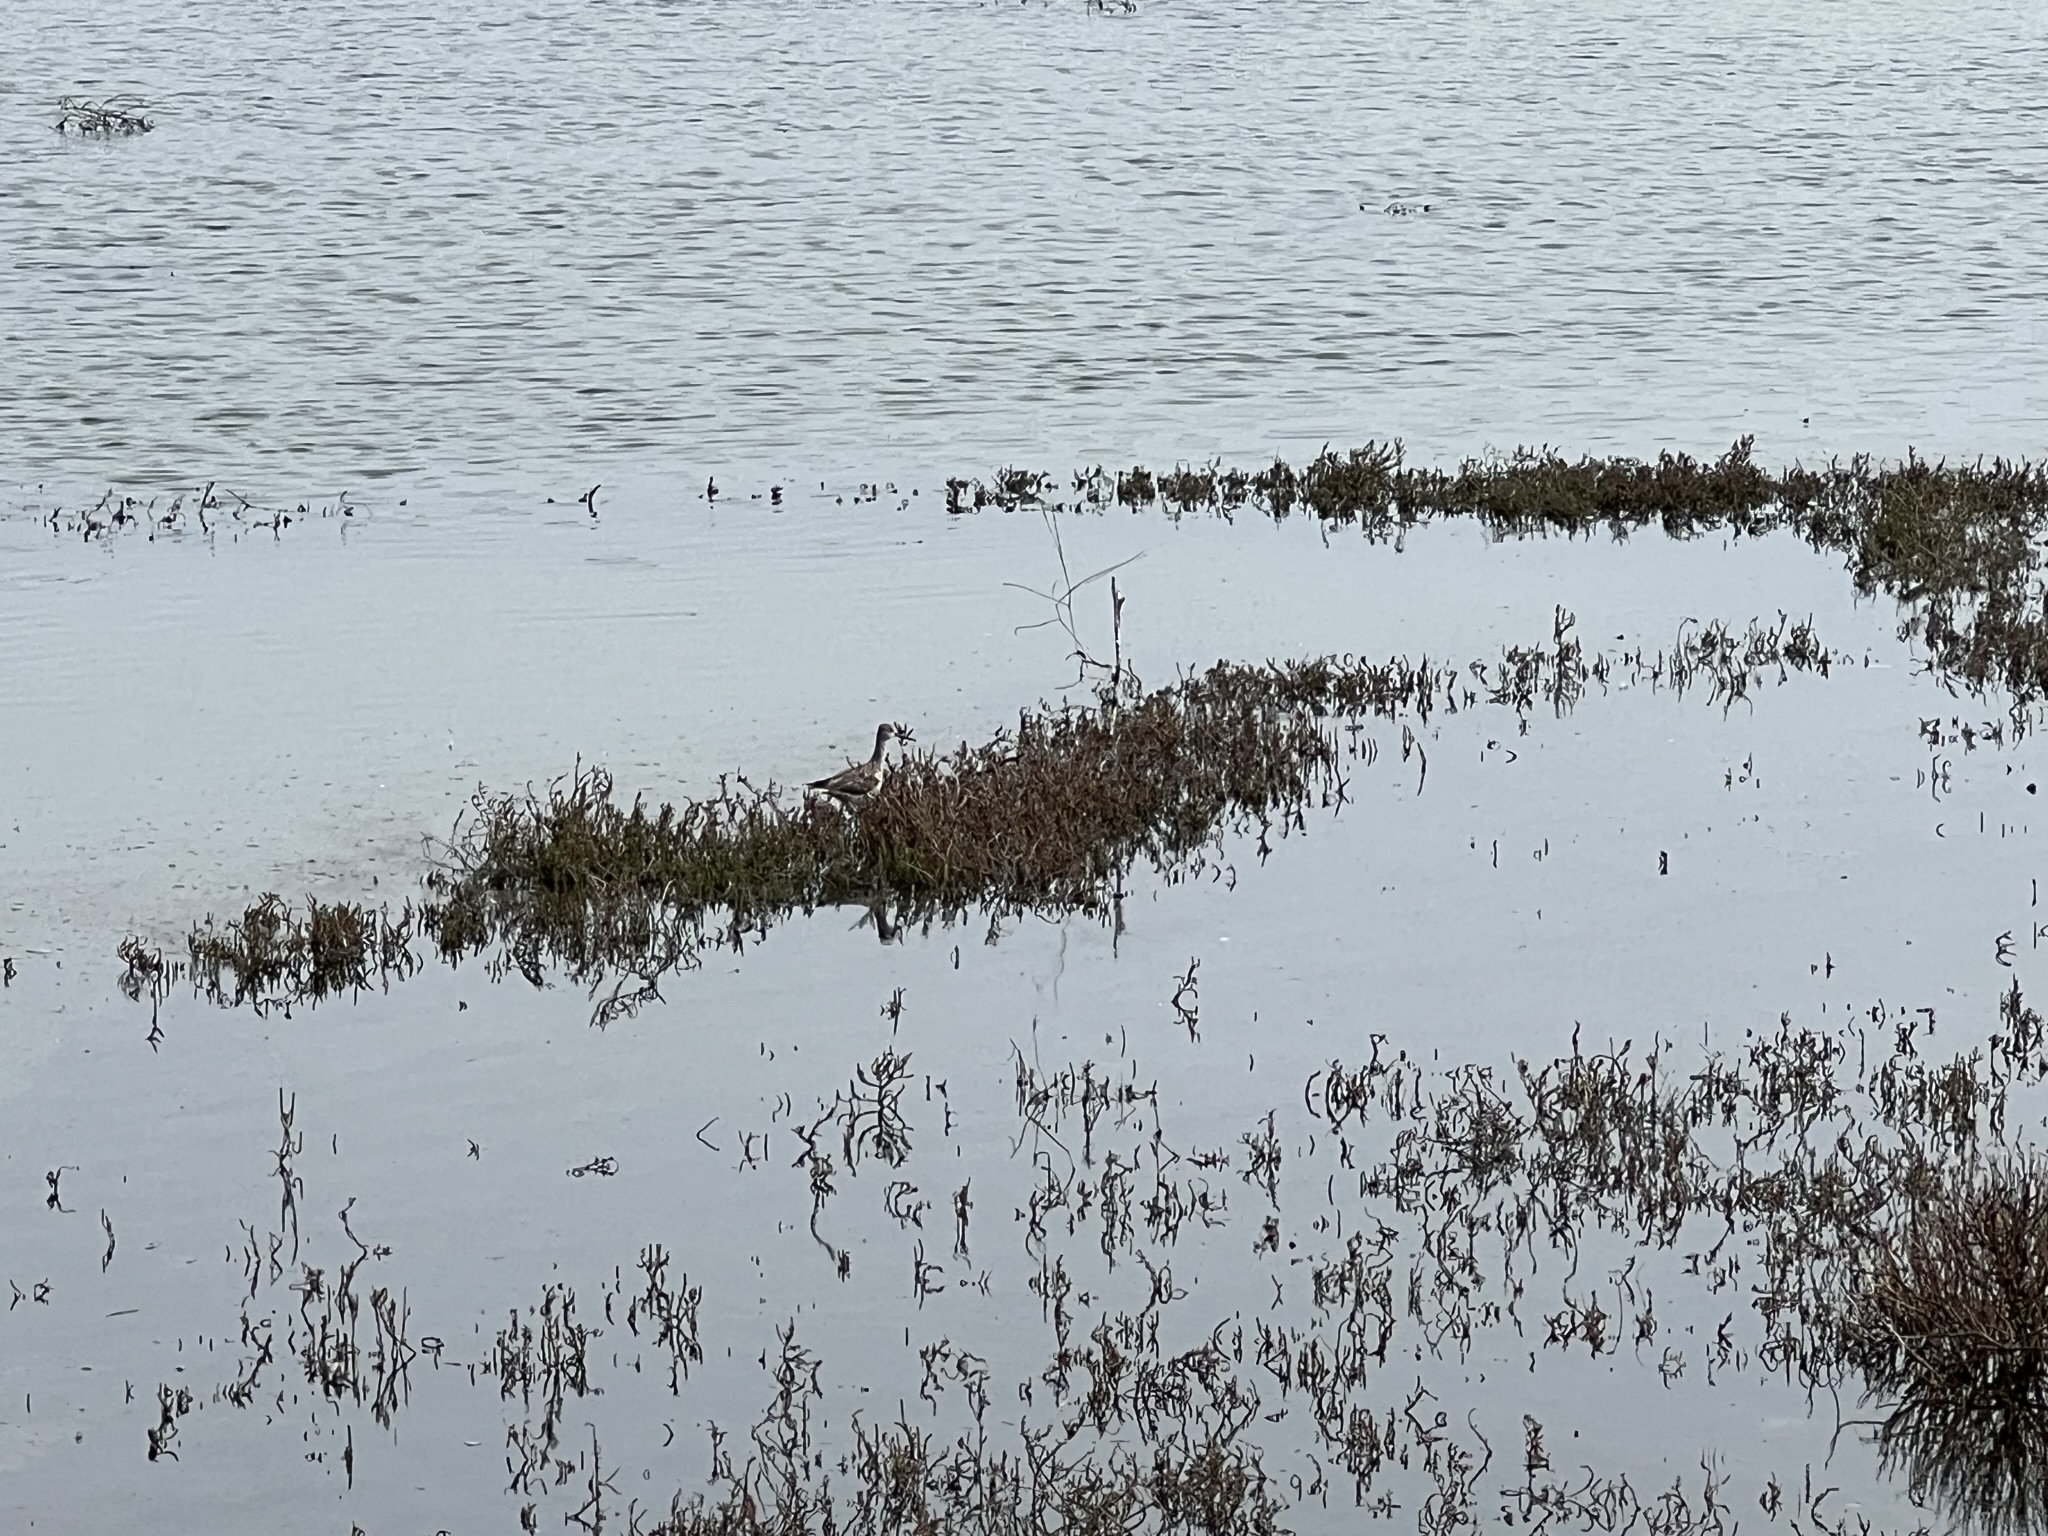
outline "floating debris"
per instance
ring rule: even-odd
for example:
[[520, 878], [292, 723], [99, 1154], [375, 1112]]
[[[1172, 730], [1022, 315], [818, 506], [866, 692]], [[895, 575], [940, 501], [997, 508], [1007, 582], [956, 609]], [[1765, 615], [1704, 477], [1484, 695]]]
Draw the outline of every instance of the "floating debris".
[[123, 95], [96, 100], [68, 95], [59, 98], [57, 120], [54, 126], [58, 132], [104, 137], [129, 136], [152, 131], [156, 123], [146, 113], [146, 105], [139, 98]]

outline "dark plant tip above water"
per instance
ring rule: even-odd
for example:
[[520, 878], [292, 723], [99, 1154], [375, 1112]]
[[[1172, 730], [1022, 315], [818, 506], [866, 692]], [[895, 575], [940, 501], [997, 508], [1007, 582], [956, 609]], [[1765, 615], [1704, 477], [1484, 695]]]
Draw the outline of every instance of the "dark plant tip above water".
[[[224, 1004], [315, 1001], [406, 978], [417, 963], [412, 940], [426, 934], [449, 962], [488, 950], [539, 986], [556, 966], [604, 997], [596, 1022], [628, 1014], [656, 996], [659, 978], [694, 964], [706, 944], [738, 948], [788, 917], [830, 906], [864, 906], [885, 940], [902, 926], [1083, 913], [1120, 926], [1126, 881], [1142, 867], [1173, 883], [1225, 865], [1224, 837], [1253, 833], [1261, 861], [1318, 806], [1337, 811], [1350, 797], [1351, 778], [1380, 756], [1363, 722], [1431, 719], [1484, 706], [1513, 710], [1524, 731], [1538, 706], [1564, 715], [1591, 690], [1625, 686], [1696, 690], [1731, 708], [1771, 674], [1829, 673], [1837, 659], [1805, 623], [1684, 626], [1664, 653], [1587, 654], [1569, 612], [1558, 610], [1549, 645], [1505, 647], [1494, 661], [1326, 658], [1252, 665], [1222, 663], [1149, 692], [1121, 665], [1086, 704], [1039, 705], [983, 745], [908, 752], [875, 792], [851, 811], [729, 774], [710, 797], [660, 805], [621, 802], [605, 769], [583, 766], [539, 792], [478, 793], [448, 839], [436, 846], [422, 906], [396, 912], [309, 900], [301, 910], [268, 895], [231, 922], [206, 921], [190, 934], [184, 971], [202, 993]], [[128, 995], [162, 997], [168, 973], [157, 953], [134, 939], [122, 947]], [[1403, 725], [1400, 757], [1421, 791], [1429, 757], [1420, 735]]]
[[201, 485], [190, 485], [144, 497], [111, 487], [92, 505], [33, 507], [24, 510], [54, 534], [74, 536], [83, 541], [105, 543], [119, 536], [140, 534], [151, 540], [195, 536], [209, 539], [224, 531], [234, 536], [262, 530], [278, 536], [295, 524], [313, 520], [353, 520], [360, 514], [346, 490], [327, 499], [301, 500], [291, 505], [260, 503], [213, 480]]

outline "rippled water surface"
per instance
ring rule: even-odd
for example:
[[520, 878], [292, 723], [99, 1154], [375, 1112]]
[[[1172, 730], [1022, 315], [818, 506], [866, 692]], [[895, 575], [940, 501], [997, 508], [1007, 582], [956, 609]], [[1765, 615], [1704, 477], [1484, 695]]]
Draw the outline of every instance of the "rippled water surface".
[[[1441, 1170], [1396, 1198], [1368, 1176], [1463, 1148], [1420, 1104], [1443, 1097], [1607, 1052], [1636, 1085], [1825, 1043], [1845, 1094], [1806, 1142], [1746, 1149], [1752, 1173], [1898, 1131], [1883, 1094], [1985, 1044], [2038, 966], [2040, 753], [2027, 716], [1929, 677], [1895, 607], [1792, 538], [1495, 541], [1453, 522], [1378, 544], [1295, 519], [946, 513], [948, 474], [1304, 454], [1391, 433], [1428, 459], [1549, 440], [1572, 452], [1712, 451], [1754, 433], [1759, 459], [2048, 452], [2048, 23], [2039, 7], [1230, 4], [616, 4], [570, 8], [103, 4], [82, 15], [30, 0], [0, 15], [0, 1297], [0, 1528], [337, 1532], [646, 1529], [674, 1496], [769, 1488], [763, 1460], [807, 1404], [802, 1455], [844, 1495], [882, 1428], [1016, 1449], [1032, 1429], [1152, 1465], [1202, 1371], [1257, 1394], [1242, 1425], [1294, 1530], [1911, 1531], [1946, 1519], [1873, 1450], [1859, 1406], [1769, 1353], [1766, 1237], [1711, 1209], [1659, 1244], [1625, 1221], [1573, 1223]], [[434, 962], [388, 989], [269, 1012], [119, 992], [124, 937], [180, 955], [190, 925], [265, 894], [403, 904], [469, 798], [598, 764], [654, 800], [706, 795], [727, 771], [787, 783], [836, 767], [894, 718], [933, 747], [988, 741], [1038, 702], [1086, 695], [1046, 601], [1066, 573], [1117, 569], [1126, 656], [1152, 685], [1220, 659], [1424, 655], [1479, 679], [1457, 713], [1342, 727], [1346, 780], [1285, 831], [1226, 837], [1198, 869], [1135, 873], [1117, 920], [1040, 916], [885, 934], [871, 911], [828, 908], [661, 980], [661, 1001], [593, 1030], [593, 992], [558, 968]], [[1829, 669], [1759, 667], [1745, 700], [1649, 681], [1644, 666], [1709, 626], [1811, 620]], [[1613, 668], [1572, 710], [1485, 704], [1477, 663], [1572, 633]], [[1384, 1258], [1389, 1346], [1337, 1392], [1316, 1364], [1359, 1338], [1358, 1254]], [[60, 94], [141, 96], [155, 130], [106, 142], [51, 131]], [[697, 1358], [682, 1371], [647, 1309], [692, 1287]], [[2027, 1146], [2048, 1107], [2029, 1068], [1999, 1098], [2002, 1131]], [[1112, 645], [1105, 583], [1073, 609], [1082, 645]], [[853, 1108], [901, 1066], [891, 1141]], [[79, 520], [112, 484], [138, 495], [141, 521]], [[1333, 1097], [1332, 1076], [1379, 1085], [1370, 1126]]]
[[[2, 17], [0, 381], [7, 462], [19, 477], [530, 475], [746, 463], [858, 473], [1026, 456], [1246, 456], [1397, 433], [1433, 453], [1548, 439], [1588, 448], [1713, 447], [1753, 430], [1773, 453], [2038, 448], [2047, 306], [2033, 254], [2048, 248], [2048, 23], [2035, 5], [1144, 4], [1134, 16], [1095, 16], [1080, 4], [643, 4], [522, 8], [361, 4], [54, 7], [31, 0]], [[57, 94], [123, 91], [155, 104], [155, 133], [107, 145], [51, 133]]]

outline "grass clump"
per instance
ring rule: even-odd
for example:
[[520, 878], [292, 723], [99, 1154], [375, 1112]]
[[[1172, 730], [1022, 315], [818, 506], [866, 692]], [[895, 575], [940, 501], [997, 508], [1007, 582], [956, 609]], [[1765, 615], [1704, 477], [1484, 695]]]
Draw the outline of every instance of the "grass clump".
[[729, 776], [709, 798], [676, 804], [621, 803], [605, 770], [587, 766], [540, 792], [480, 795], [441, 851], [427, 919], [445, 953], [458, 956], [509, 935], [515, 965], [535, 976], [549, 955], [585, 977], [607, 970], [623, 953], [685, 964], [708, 938], [738, 944], [785, 916], [830, 905], [886, 905], [893, 921], [957, 920], [978, 909], [997, 917], [1032, 910], [1110, 914], [1134, 865], [1184, 871], [1229, 830], [1253, 824], [1266, 833], [1337, 782], [1343, 749], [1327, 722], [1332, 714], [1432, 709], [1457, 673], [1427, 664], [1350, 667], [1324, 662], [1286, 667], [1219, 666], [1164, 690], [1021, 712], [1014, 727], [981, 744], [910, 755], [858, 815]]
[[622, 803], [604, 769], [586, 766], [542, 791], [481, 795], [440, 851], [425, 920], [451, 958], [507, 938], [513, 964], [537, 981], [551, 956], [587, 981], [608, 972], [622, 954], [649, 957], [662, 969], [689, 961], [706, 940], [739, 945], [787, 915], [828, 906], [867, 905], [883, 926], [1037, 912], [1117, 918], [1126, 881], [1141, 866], [1177, 881], [1209, 865], [1229, 833], [1256, 832], [1262, 857], [1316, 805], [1341, 805], [1354, 764], [1377, 754], [1347, 728], [1366, 719], [1429, 718], [1486, 702], [1526, 717], [1541, 703], [1565, 714], [1592, 688], [1622, 683], [1708, 690], [1733, 703], [1768, 669], [1828, 671], [1834, 658], [1809, 627], [1785, 619], [1735, 635], [1718, 623], [1681, 632], [1668, 653], [1616, 658], [1585, 653], [1571, 615], [1559, 609], [1550, 646], [1507, 647], [1493, 664], [1324, 657], [1256, 665], [1222, 663], [1163, 688], [1143, 692], [1124, 671], [1087, 705], [1038, 706], [983, 744], [909, 754], [858, 815], [728, 775], [709, 798], [676, 804]]
[[1916, 1501], [1929, 1497], [1994, 1533], [2040, 1530], [2048, 1516], [2048, 1253], [2048, 1158], [2032, 1153], [1954, 1170], [1878, 1245], [1865, 1282], [1851, 1305], [1846, 1333], [1851, 1360], [1862, 1373], [1870, 1396], [1890, 1407], [1877, 1439], [1886, 1468], [1902, 1468]]
[[[1327, 525], [1359, 527], [1378, 537], [1440, 517], [1474, 518], [1501, 533], [1538, 531], [1582, 532], [1601, 526], [1619, 533], [1654, 524], [1681, 536], [1727, 527], [1750, 531], [1776, 525], [1781, 512], [1825, 489], [1862, 488], [1880, 474], [1861, 458], [1824, 476], [1796, 470], [1775, 477], [1753, 462], [1751, 439], [1742, 439], [1717, 461], [1667, 452], [1651, 463], [1623, 457], [1566, 459], [1552, 449], [1520, 449], [1504, 457], [1466, 460], [1452, 472], [1408, 465], [1402, 443], [1370, 441], [1345, 453], [1327, 448], [1299, 469], [1282, 459], [1254, 472], [1212, 464], [1197, 469], [1183, 465], [1158, 475], [1141, 465], [1110, 474], [1099, 467], [1074, 476], [1075, 505], [1098, 510], [1112, 503], [1136, 510], [1159, 506], [1176, 518], [1205, 510], [1228, 516], [1248, 506], [1278, 521], [1302, 512]], [[989, 484], [961, 478], [948, 510], [963, 512], [993, 505], [1005, 511], [1042, 500], [1012, 494], [1021, 472], [1006, 468]], [[1048, 475], [1033, 483], [1039, 492], [1052, 486]]]
[[409, 904], [398, 912], [348, 902], [324, 903], [311, 897], [297, 910], [275, 894], [266, 894], [234, 918], [221, 923], [210, 916], [188, 936], [187, 971], [197, 986], [218, 1001], [262, 1007], [319, 1001], [408, 978], [420, 963], [412, 946], [418, 914]]

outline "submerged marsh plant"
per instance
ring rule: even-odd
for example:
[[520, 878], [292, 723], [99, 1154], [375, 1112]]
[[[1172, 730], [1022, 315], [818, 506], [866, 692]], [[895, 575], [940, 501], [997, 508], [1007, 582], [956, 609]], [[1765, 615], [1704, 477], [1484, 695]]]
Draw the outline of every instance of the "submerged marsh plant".
[[[1701, 1374], [1716, 1391], [1751, 1373], [1787, 1379], [1824, 1421], [1833, 1389], [1861, 1380], [1892, 1411], [1875, 1438], [1879, 1457], [1951, 1518], [2013, 1535], [2040, 1528], [2048, 1449], [2040, 1433], [2048, 1305], [2048, 1163], [1998, 1129], [2009, 1092], [2039, 1089], [2029, 1014], [2015, 988], [1991, 1042], [1936, 1070], [1971, 1077], [1984, 1153], [1955, 1157], [1950, 1111], [1887, 1088], [1921, 1059], [1916, 1012], [1874, 1009], [1849, 1023], [1753, 1031], [1733, 1053], [1611, 1043], [1502, 1069], [1383, 1050], [1316, 1070], [1301, 1087], [1302, 1110], [1271, 1109], [1230, 1148], [1181, 1143], [1156, 1088], [1083, 1060], [1042, 1067], [1014, 1046], [1018, 1145], [1065, 1154], [1030, 1159], [1021, 1255], [1049, 1337], [1010, 1398], [1002, 1372], [951, 1334], [925, 1344], [919, 1398], [869, 1422], [858, 1403], [835, 1445], [817, 1357], [785, 1327], [760, 1358], [775, 1394], [738, 1455], [714, 1426], [710, 1490], [676, 1495], [655, 1532], [712, 1532], [1181, 1533], [1336, 1528], [1348, 1492], [1355, 1526], [1411, 1508], [1426, 1536], [1490, 1527], [1722, 1534], [1739, 1508], [1711, 1451], [1692, 1479], [1641, 1488], [1548, 1455], [1541, 1422], [1521, 1417], [1522, 1478], [1496, 1472], [1495, 1415], [1512, 1386], [1474, 1386], [1470, 1365], [1502, 1346], [1530, 1363], [1571, 1354], [1654, 1375], [1664, 1393]], [[1766, 1520], [1839, 1536], [1896, 1529], [1832, 1508], [1843, 1487], [1813, 1479], [1789, 1496], [1774, 1474], [1757, 1500]], [[1213, 1279], [1228, 1249], [1273, 1280], [1271, 1305], [1207, 1310], [1187, 1271]], [[925, 1268], [915, 1209], [891, 1210]], [[884, 1177], [907, 1180], [916, 1167], [890, 1158]]]
[[[1049, 1352], [1023, 1361], [1013, 1408], [1005, 1364], [969, 1350], [956, 1312], [921, 1350], [925, 1389], [871, 1418], [859, 1398], [828, 1399], [822, 1360], [783, 1326], [760, 1358], [774, 1398], [728, 1453], [714, 1423], [711, 1480], [633, 1523], [649, 1533], [1001, 1532], [1264, 1532], [1344, 1499], [1377, 1516], [1419, 1506], [1418, 1531], [1453, 1536], [1512, 1509], [1516, 1525], [1704, 1536], [1727, 1529], [1715, 1459], [1703, 1457], [1698, 1497], [1550, 1466], [1536, 1421], [1524, 1418], [1526, 1482], [1494, 1474], [1497, 1386], [1459, 1390], [1501, 1344], [1543, 1360], [1570, 1355], [1681, 1380], [1781, 1379], [1813, 1405], [1860, 1381], [1889, 1415], [1876, 1429], [1877, 1454], [1950, 1514], [2002, 1532], [2037, 1529], [2048, 1447], [2040, 1433], [2048, 1314], [2048, 1169], [2027, 1139], [2042, 1085], [2041, 1020], [2014, 984], [1998, 998], [1994, 1032], [1938, 1059], [1933, 1009], [1885, 1008], [1749, 1031], [1729, 1050], [1571, 1041], [1569, 1054], [1463, 1064], [1347, 1031], [1335, 1056], [1235, 1138], [1146, 1082], [1136, 1059], [1041, 1061], [1014, 1043], [1015, 1178], [977, 1171], [984, 1206], [1009, 1208]], [[560, 1278], [495, 1334], [477, 1329], [468, 1364], [505, 1399], [508, 1488], [527, 1508], [565, 1485], [570, 1420], [640, 1373], [634, 1336], [682, 1396], [731, 1315], [650, 1243], [633, 1270], [617, 1265], [588, 1327]], [[355, 1238], [335, 1281], [301, 1264], [297, 1307], [248, 1311], [262, 1281], [286, 1282], [300, 1199], [295, 1102], [279, 1096], [278, 1231], [247, 1230], [243, 1362], [221, 1397], [238, 1408], [261, 1404], [271, 1362], [296, 1358], [331, 1407], [364, 1406], [383, 1423], [405, 1402], [417, 1353], [442, 1365], [439, 1334], [412, 1341], [404, 1291], [370, 1289], [372, 1330], [357, 1329], [355, 1269], [385, 1252]], [[845, 1253], [819, 1233], [824, 1206], [864, 1177], [914, 1253], [917, 1308], [951, 1289], [925, 1255], [931, 1144], [952, 1156], [951, 1131], [918, 1137], [911, 1056], [893, 1043], [788, 1129], [809, 1155], [781, 1164], [812, 1189], [812, 1231], [843, 1278]], [[1273, 1280], [1271, 1306], [1209, 1305], [1226, 1251]], [[1814, 1484], [1790, 1507], [1798, 1529], [1850, 1536], [1860, 1527], [1820, 1510], [1834, 1488]], [[955, 1258], [966, 1264], [968, 1185], [961, 1186]], [[603, 1487], [594, 1440], [578, 1486]], [[1774, 1522], [1781, 1492], [1774, 1477], [1760, 1503]]]

